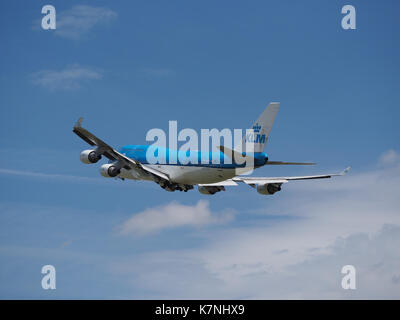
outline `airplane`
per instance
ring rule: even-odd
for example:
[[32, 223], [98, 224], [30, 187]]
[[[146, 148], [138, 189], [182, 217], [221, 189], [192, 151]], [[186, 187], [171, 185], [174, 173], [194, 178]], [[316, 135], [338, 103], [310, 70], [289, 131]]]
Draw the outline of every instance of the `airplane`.
[[[260, 177], [244, 176], [245, 173], [266, 165], [313, 165], [316, 163], [289, 162], [279, 161], [270, 161], [268, 156], [264, 151], [271, 129], [280, 106], [280, 102], [271, 102], [254, 124], [250, 133], [243, 136], [241, 143], [241, 148], [235, 147], [233, 150], [225, 146], [218, 146], [219, 152], [190, 151], [195, 158], [200, 160], [183, 164], [179, 160], [173, 163], [169, 162], [169, 155], [174, 155], [177, 160], [181, 151], [151, 145], [127, 145], [117, 150], [112, 147], [81, 126], [83, 118], [79, 119], [73, 128], [73, 132], [90, 145], [92, 149], [82, 151], [80, 155], [81, 162], [88, 164], [96, 163], [104, 156], [110, 160], [99, 168], [102, 177], [152, 181], [158, 184], [166, 191], [182, 191], [187, 192], [197, 185], [199, 193], [211, 195], [221, 191], [225, 191], [227, 186], [236, 186], [241, 182], [255, 189], [261, 195], [272, 195], [281, 190], [282, 185], [290, 181], [330, 178], [334, 176], [343, 176], [349, 171], [351, 166], [338, 173], [304, 176], [278, 177]], [[166, 157], [163, 162], [155, 163], [149, 162], [146, 155], [157, 150], [165, 151]], [[252, 160], [250, 166], [245, 162], [237, 160], [242, 156]], [[248, 154], [241, 150], [253, 150]], [[213, 161], [216, 157], [221, 161]]]

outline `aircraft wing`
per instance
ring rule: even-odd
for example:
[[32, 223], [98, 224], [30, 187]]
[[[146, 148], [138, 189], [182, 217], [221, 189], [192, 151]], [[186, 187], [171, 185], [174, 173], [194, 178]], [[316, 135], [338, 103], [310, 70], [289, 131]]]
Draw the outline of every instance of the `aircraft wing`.
[[244, 176], [240, 177], [232, 178], [233, 181], [238, 182], [243, 182], [250, 185], [252, 184], [256, 184], [277, 183], [285, 183], [289, 181], [298, 180], [322, 179], [326, 178], [330, 178], [334, 176], [342, 176], [346, 174], [351, 168], [352, 167], [348, 167], [342, 171], [338, 173], [330, 174], [317, 175], [303, 176], [280, 177], [246, 177]]
[[73, 131], [76, 134], [90, 145], [93, 146], [97, 146], [98, 151], [104, 155], [104, 156], [113, 161], [117, 161], [121, 163], [123, 168], [129, 170], [131, 169], [141, 171], [156, 177], [159, 179], [170, 181], [169, 177], [165, 174], [159, 171], [149, 167], [141, 163], [122, 154], [103, 141], [87, 130], [81, 126], [83, 118], [80, 118], [74, 126]]
[[296, 180], [302, 180], [319, 179], [330, 178], [334, 176], [342, 176], [346, 174], [352, 167], [347, 167], [346, 169], [338, 173], [330, 174], [316, 175], [302, 176], [280, 177], [253, 177], [239, 176], [234, 178], [219, 182], [211, 184], [202, 184], [198, 186], [206, 186], [204, 187], [213, 186], [233, 186], [237, 185], [237, 182], [242, 182], [246, 184], [251, 186], [269, 184], [281, 184]]

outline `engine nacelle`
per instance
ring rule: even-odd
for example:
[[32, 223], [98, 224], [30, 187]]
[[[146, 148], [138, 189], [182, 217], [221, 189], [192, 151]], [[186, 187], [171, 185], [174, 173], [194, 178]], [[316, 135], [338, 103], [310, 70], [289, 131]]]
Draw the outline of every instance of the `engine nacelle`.
[[199, 186], [198, 189], [200, 193], [208, 195], [212, 195], [216, 193], [216, 192], [225, 191], [225, 187], [223, 186]]
[[281, 184], [277, 183], [267, 183], [269, 184], [259, 185], [257, 187], [257, 192], [264, 195], [272, 195], [277, 192], [281, 190]]
[[97, 150], [85, 150], [81, 152], [80, 157], [81, 162], [82, 162], [86, 164], [92, 164], [98, 162], [101, 158], [101, 154], [99, 154], [95, 151]]
[[103, 177], [107, 177], [107, 178], [111, 177], [115, 177], [119, 175], [121, 171], [116, 165], [112, 164], [105, 164], [100, 167], [100, 172]]

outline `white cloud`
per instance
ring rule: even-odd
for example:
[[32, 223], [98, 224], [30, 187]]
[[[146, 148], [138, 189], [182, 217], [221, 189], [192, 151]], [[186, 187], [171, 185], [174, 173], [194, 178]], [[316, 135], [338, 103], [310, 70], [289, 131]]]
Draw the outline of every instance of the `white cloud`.
[[379, 159], [379, 164], [383, 166], [386, 165], [390, 165], [395, 164], [400, 162], [400, 156], [395, 150], [391, 149], [389, 150], [383, 154], [381, 156]]
[[[192, 206], [175, 203], [145, 210], [126, 221], [118, 230], [123, 234], [147, 234], [178, 227], [203, 227], [195, 233], [203, 235], [201, 243], [188, 241], [184, 249], [151, 251], [143, 254], [125, 252], [110, 259], [106, 256], [90, 258], [92, 252], [80, 253], [70, 259], [96, 259], [93, 265], [100, 266], [124, 283], [130, 283], [134, 295], [130, 298], [174, 299], [179, 298], [206, 299], [279, 299], [324, 299], [341, 298], [345, 299], [400, 298], [400, 196], [400, 160], [389, 165], [361, 172], [357, 167], [346, 176], [329, 180], [296, 182], [285, 185], [278, 197], [266, 197], [258, 196], [250, 200], [245, 198], [240, 201], [248, 201], [249, 211], [244, 211], [238, 218], [245, 214], [250, 219], [253, 207], [261, 208], [252, 223], [219, 225], [213, 227], [211, 231], [207, 226], [232, 220], [232, 214], [215, 214], [210, 210], [208, 202], [200, 201]], [[357, 272], [357, 290], [341, 289], [341, 267], [349, 264], [354, 265]], [[283, 219], [268, 224], [270, 214], [296, 217], [296, 219]], [[26, 254], [11, 248], [6, 251], [15, 254]], [[187, 240], [187, 234], [181, 240]], [[65, 253], [58, 249], [60, 255]]]
[[[358, 173], [354, 170], [346, 176], [330, 180], [294, 183], [285, 187], [279, 200], [265, 205], [265, 198], [260, 199], [266, 216], [264, 220], [257, 215], [257, 225], [247, 225], [239, 227], [225, 227], [212, 234], [205, 245], [184, 250], [156, 252], [137, 257], [133, 261], [115, 262], [115, 272], [121, 272], [131, 278], [134, 286], [140, 285], [142, 290], [156, 294], [155, 298], [210, 298], [215, 299], [266, 298], [317, 299], [346, 298], [400, 298], [400, 228], [400, 164], [398, 160], [390, 166]], [[341, 285], [341, 268], [348, 264], [355, 265], [357, 272], [357, 290], [342, 290]], [[268, 212], [298, 217], [267, 226]]]
[[[400, 226], [385, 225], [375, 234], [359, 233], [343, 238], [339, 238], [322, 250], [314, 250], [309, 246], [309, 255], [303, 259], [289, 257], [296, 254], [289, 245], [283, 252], [271, 252], [266, 241], [256, 242], [247, 241], [243, 246], [237, 246], [238, 241], [233, 241], [233, 245], [226, 244], [215, 250], [221, 243], [211, 244], [201, 250], [186, 250], [145, 254], [138, 258], [116, 261], [112, 263], [114, 273], [124, 277], [136, 287], [138, 292], [151, 292], [146, 296], [139, 294], [132, 298], [173, 299], [351, 299], [367, 299], [400, 298], [400, 251], [396, 249], [400, 246]], [[342, 266], [352, 264], [356, 269], [356, 290], [343, 290], [341, 286], [342, 274]], [[281, 266], [277, 268], [270, 268], [274, 260], [281, 260]], [[237, 251], [237, 259], [232, 259], [234, 246]], [[275, 247], [280, 238], [270, 239], [275, 240], [271, 245]], [[257, 254], [258, 258], [251, 258], [251, 254]], [[300, 233], [295, 236], [307, 236]], [[296, 240], [302, 242], [302, 237]], [[238, 240], [245, 239], [241, 236]]]
[[72, 39], [79, 39], [83, 35], [87, 33], [97, 25], [111, 22], [117, 18], [117, 13], [110, 9], [103, 7], [95, 7], [87, 5], [77, 5], [66, 11], [57, 12], [57, 21], [55, 33], [56, 35]]
[[58, 89], [69, 90], [77, 89], [81, 87], [83, 83], [92, 80], [98, 80], [102, 78], [102, 74], [101, 70], [88, 67], [84, 67], [76, 64], [74, 65], [68, 66], [61, 70], [44, 70], [31, 74], [30, 78], [33, 84], [52, 90]]
[[209, 203], [201, 199], [196, 205], [192, 206], [179, 204], [175, 201], [164, 206], [159, 206], [154, 208], [150, 208], [134, 215], [120, 226], [120, 233], [125, 235], [129, 234], [142, 235], [159, 231], [163, 229], [167, 229], [187, 226], [198, 227], [211, 224], [225, 223], [233, 218], [233, 213], [229, 212], [218, 214], [212, 214], [209, 208]]

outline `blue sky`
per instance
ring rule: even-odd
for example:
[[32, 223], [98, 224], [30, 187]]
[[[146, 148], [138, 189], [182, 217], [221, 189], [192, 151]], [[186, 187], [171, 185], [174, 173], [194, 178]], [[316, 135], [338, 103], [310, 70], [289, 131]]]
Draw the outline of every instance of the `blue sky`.
[[[400, 5], [397, 1], [351, 1], [357, 13], [357, 30], [342, 30], [341, 25], [343, 1], [254, 1], [247, 3], [236, 1], [121, 2], [101, 1], [51, 1], [57, 12], [57, 30], [45, 31], [40, 28], [42, 1], [1, 2], [0, 36], [2, 41], [0, 77], [0, 178], [0, 298], [217, 298], [334, 297], [399, 297], [396, 282], [399, 272], [391, 250], [399, 239], [398, 200], [395, 194], [399, 176], [399, 147], [400, 55], [398, 14]], [[317, 161], [317, 167], [271, 167], [258, 169], [257, 175], [283, 175], [338, 171], [349, 165], [353, 166], [351, 174], [343, 179], [283, 186], [284, 191], [266, 198], [244, 185], [208, 198], [194, 190], [187, 193], [168, 193], [152, 183], [101, 179], [97, 166], [85, 166], [79, 160], [79, 152], [88, 146], [71, 132], [73, 124], [81, 116], [85, 117], [84, 125], [113, 146], [145, 143], [145, 133], [152, 128], [168, 129], [168, 120], [177, 120], [179, 128], [248, 128], [271, 100], [282, 103], [266, 150], [272, 160], [293, 161]], [[363, 271], [383, 261], [388, 274], [386, 291], [373, 281], [372, 271], [364, 272], [368, 290], [345, 293], [331, 283], [339, 276], [332, 261], [352, 260], [348, 247], [369, 242], [388, 246], [384, 256], [375, 256], [361, 250], [356, 260]], [[57, 271], [57, 290], [42, 291], [40, 270], [44, 264], [53, 264]], [[315, 288], [286, 276], [288, 272], [312, 280], [326, 270], [333, 271], [326, 281], [318, 280]], [[264, 283], [263, 290], [253, 290], [257, 283]], [[275, 252], [286, 252], [288, 257], [276, 257]], [[309, 253], [318, 246], [322, 253]], [[254, 249], [257, 255], [246, 255]]]

